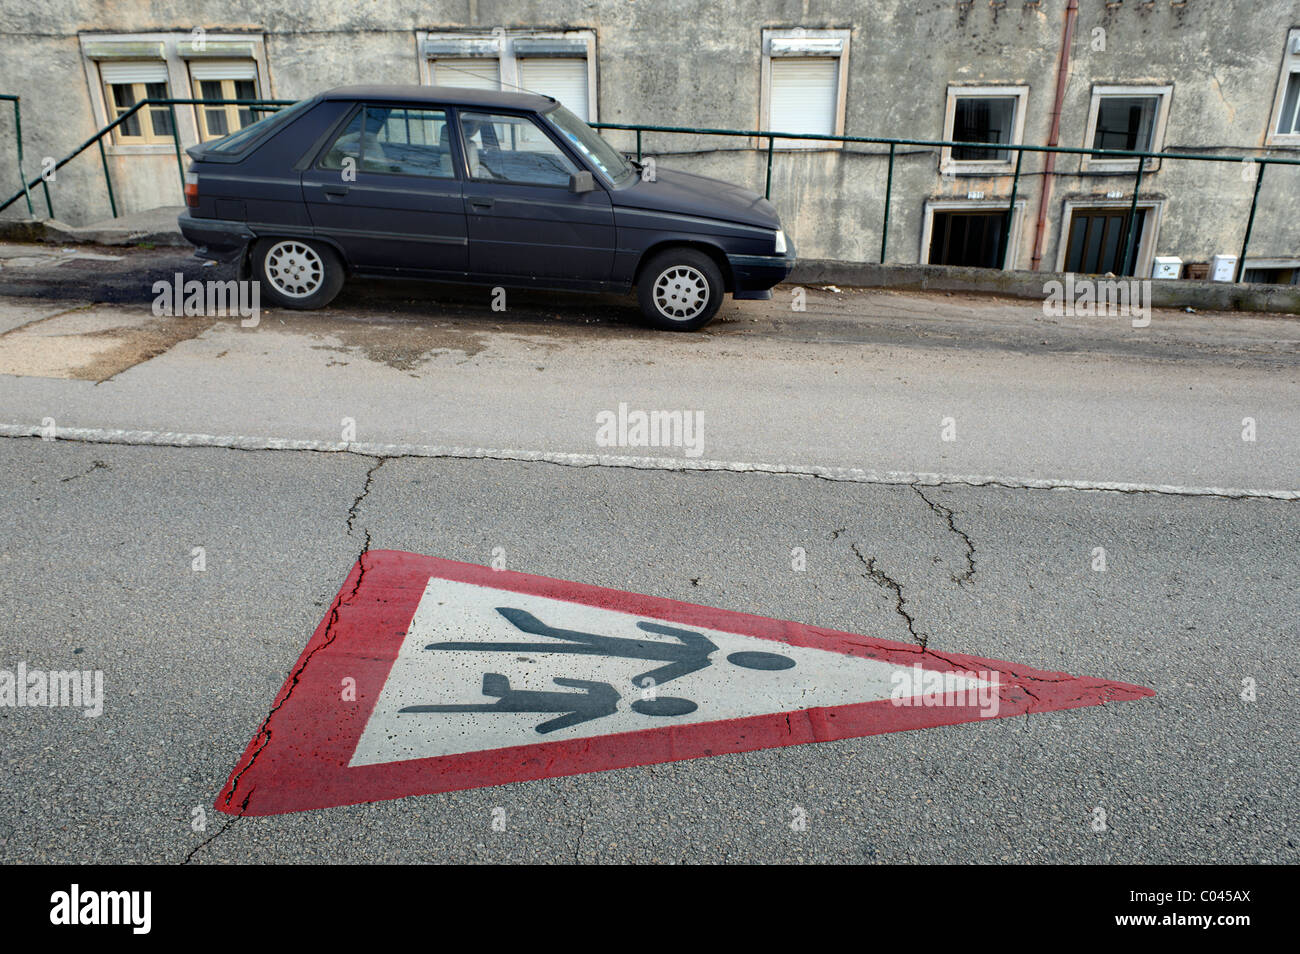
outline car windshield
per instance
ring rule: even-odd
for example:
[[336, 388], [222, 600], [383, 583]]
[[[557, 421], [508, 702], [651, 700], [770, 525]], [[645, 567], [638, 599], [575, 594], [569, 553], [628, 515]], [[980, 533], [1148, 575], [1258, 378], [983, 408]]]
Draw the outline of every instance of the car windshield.
[[232, 153], [240, 152], [254, 140], [267, 131], [285, 122], [293, 116], [301, 112], [311, 100], [303, 100], [286, 107], [275, 110], [262, 118], [225, 137], [207, 144], [207, 148], [215, 152]]
[[545, 113], [547, 117], [586, 158], [613, 183], [618, 184], [636, 173], [634, 167], [593, 129], [563, 106]]

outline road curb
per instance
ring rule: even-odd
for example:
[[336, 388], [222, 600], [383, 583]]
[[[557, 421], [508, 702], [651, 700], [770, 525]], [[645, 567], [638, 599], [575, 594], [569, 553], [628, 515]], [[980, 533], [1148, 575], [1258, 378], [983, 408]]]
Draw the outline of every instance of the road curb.
[[[787, 283], [813, 285], [832, 284], [841, 286], [906, 290], [970, 292], [1042, 301], [1046, 298], [1045, 283], [1056, 281], [1065, 284], [1067, 274], [1054, 272], [1009, 271], [949, 266], [863, 263], [813, 259], [797, 261]], [[1300, 286], [1290, 286], [1177, 279], [1151, 281], [1151, 306], [1161, 308], [1193, 308], [1206, 311], [1239, 311], [1300, 314]], [[1116, 280], [1098, 276], [1087, 276], [1100, 280]]]

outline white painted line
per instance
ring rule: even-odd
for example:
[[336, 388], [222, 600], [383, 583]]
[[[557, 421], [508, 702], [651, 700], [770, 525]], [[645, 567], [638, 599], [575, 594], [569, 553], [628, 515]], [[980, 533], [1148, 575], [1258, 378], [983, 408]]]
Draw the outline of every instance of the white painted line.
[[52, 430], [38, 425], [0, 424], [0, 438], [46, 438], [85, 443], [180, 447], [208, 447], [255, 451], [294, 451], [353, 454], [371, 457], [413, 457], [437, 459], [483, 459], [522, 462], [542, 462], [571, 467], [602, 467], [670, 471], [711, 471], [803, 476], [841, 482], [893, 485], [937, 486], [948, 485], [990, 486], [1014, 489], [1058, 489], [1234, 498], [1254, 498], [1290, 501], [1300, 500], [1300, 490], [1193, 486], [1132, 482], [1012, 477], [891, 471], [811, 465], [614, 455], [430, 445], [330, 441], [139, 430], [58, 427]]

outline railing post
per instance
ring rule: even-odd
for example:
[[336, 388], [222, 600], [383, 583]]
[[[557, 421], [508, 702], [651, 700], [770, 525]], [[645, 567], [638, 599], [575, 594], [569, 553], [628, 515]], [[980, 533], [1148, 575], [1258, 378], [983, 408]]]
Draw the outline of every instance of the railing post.
[[15, 128], [17, 159], [17, 166], [29, 213], [34, 218], [34, 209], [27, 180], [24, 172], [23, 163], [24, 156], [22, 142], [20, 107], [19, 97], [15, 96], [13, 100], [15, 119]]
[[1119, 266], [1122, 274], [1130, 273], [1129, 260], [1131, 254], [1133, 258], [1132, 272], [1136, 270], [1136, 243], [1135, 239], [1136, 225], [1136, 212], [1139, 192], [1141, 187], [1146, 159], [1140, 157], [1138, 161], [1136, 179], [1133, 196], [1125, 226], [1124, 237], [1119, 258]]
[[883, 217], [881, 232], [881, 241], [879, 259], [879, 263], [883, 265], [885, 263], [892, 191], [892, 182], [894, 171], [896, 148], [896, 143], [890, 143]]
[[168, 107], [170, 112], [173, 130], [174, 147], [175, 151], [182, 190], [182, 202], [184, 202], [185, 172], [181, 152], [179, 138], [179, 131], [176, 116], [174, 103], [168, 99]]
[[108, 197], [113, 218], [119, 217], [118, 216], [110, 173], [106, 158], [106, 154], [102, 135], [98, 140], [98, 145], [105, 178]]
[[1259, 170], [1255, 180], [1255, 184], [1251, 206], [1234, 279], [1234, 283], [1241, 283], [1243, 275], [1247, 249], [1253, 227], [1263, 175], [1267, 167], [1267, 159], [1256, 160], [1259, 164]]
[[47, 208], [48, 217], [52, 219], [54, 215], [52, 207], [52, 203], [48, 187], [48, 181], [42, 174], [41, 181]]
[[1001, 268], [1006, 270], [1010, 252], [1012, 229], [1012, 224], [1014, 220], [1015, 207], [1018, 191], [1018, 187], [1024, 150], [1018, 148], [1012, 187], [1006, 219]]
[[638, 163], [641, 163], [643, 158], [642, 147], [642, 130], [638, 128], [636, 131], [636, 145], [637, 159]]
[[769, 140], [767, 149], [765, 198], [770, 200], [771, 188], [774, 138], [769, 135]]

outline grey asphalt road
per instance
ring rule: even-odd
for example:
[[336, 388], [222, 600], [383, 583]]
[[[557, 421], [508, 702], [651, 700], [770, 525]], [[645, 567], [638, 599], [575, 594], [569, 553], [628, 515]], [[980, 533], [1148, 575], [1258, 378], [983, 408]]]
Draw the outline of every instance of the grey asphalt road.
[[[952, 512], [956, 533], [916, 490], [773, 475], [670, 473], [488, 461], [370, 460], [356, 455], [125, 447], [6, 440], [1, 457], [6, 532], [0, 557], [6, 663], [23, 658], [32, 667], [104, 670], [106, 711], [96, 720], [65, 710], [0, 709], [0, 857], [7, 861], [885, 861], [1295, 862], [1295, 588], [1300, 511], [1288, 502], [988, 488], [929, 488], [924, 497]], [[1150, 686], [1154, 698], [1090, 708], [234, 822], [209, 807], [369, 535], [370, 545], [483, 563], [501, 546], [511, 568], [907, 641], [914, 640], [892, 589], [867, 574], [855, 548], [898, 584], [917, 632], [933, 647]], [[807, 571], [791, 570], [790, 547], [807, 548]], [[191, 570], [192, 547], [206, 547], [207, 572]], [[1108, 570], [1091, 569], [1095, 546], [1107, 548]], [[1258, 685], [1255, 702], [1240, 699], [1244, 678]], [[493, 808], [505, 809], [506, 831], [492, 830]], [[796, 807], [807, 813], [806, 831], [790, 829]], [[197, 808], [206, 810], [207, 831], [191, 830]], [[1107, 831], [1092, 830], [1095, 809], [1106, 811]]]
[[[106, 711], [94, 720], [65, 709], [0, 708], [0, 861], [377, 862], [381, 861], [1296, 862], [1296, 582], [1300, 568], [1300, 502], [1210, 495], [844, 482], [797, 475], [494, 460], [164, 446], [0, 437], [0, 668], [102, 669]], [[1150, 328], [1041, 321], [1032, 304], [934, 295], [812, 290], [806, 314], [776, 303], [735, 303], [710, 335], [674, 338], [641, 330], [618, 300], [521, 295], [505, 314], [492, 314], [474, 291], [440, 289], [436, 304], [398, 288], [355, 287], [335, 308], [312, 316], [266, 311], [257, 329], [222, 320], [155, 321], [139, 283], [175, 267], [176, 253], [129, 251], [120, 262], [65, 262], [23, 277], [0, 271], [0, 424], [267, 436], [336, 442], [342, 417], [355, 419], [358, 440], [596, 454], [595, 414], [618, 405], [705, 411], [706, 458], [942, 473], [1300, 490], [1295, 320], [1157, 313]], [[368, 545], [485, 564], [502, 548], [508, 568], [1146, 686], [1155, 697], [1094, 707], [272, 817], [230, 819], [210, 806], [349, 570]], [[955, 416], [958, 441], [940, 440], [941, 417]], [[1240, 439], [1245, 416], [1257, 419], [1257, 441]], [[807, 570], [792, 569], [790, 548], [806, 548]], [[677, 458], [681, 449], [613, 450]], [[192, 570], [192, 549], [202, 546], [207, 570]]]

